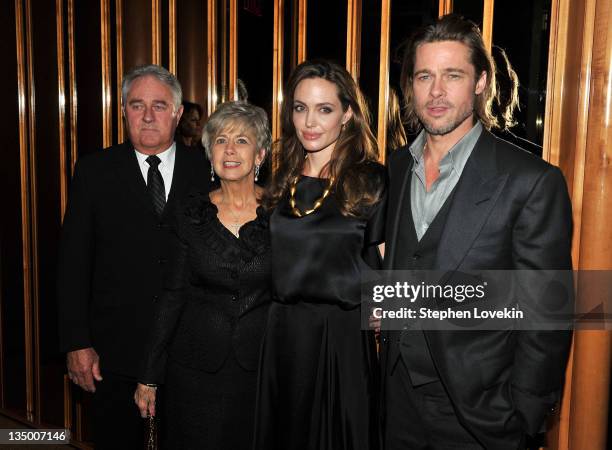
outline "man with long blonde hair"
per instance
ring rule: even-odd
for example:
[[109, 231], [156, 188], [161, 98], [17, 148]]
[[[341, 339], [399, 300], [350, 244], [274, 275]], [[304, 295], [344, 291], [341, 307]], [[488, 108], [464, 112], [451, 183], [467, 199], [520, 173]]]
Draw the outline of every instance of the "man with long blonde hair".
[[[386, 236], [386, 269], [439, 271], [571, 269], [570, 251], [572, 227], [571, 206], [565, 182], [559, 169], [489, 133], [499, 123], [491, 108], [495, 95], [495, 67], [476, 25], [452, 14], [416, 32], [405, 48], [402, 72], [402, 86], [407, 106], [407, 123], [420, 133], [412, 144], [391, 154], [389, 162], [390, 184]], [[385, 449], [478, 449], [513, 450], [526, 447], [527, 438], [543, 430], [545, 419], [559, 401], [571, 335], [568, 331], [518, 331], [511, 329], [480, 331], [437, 331], [425, 329], [384, 332], [382, 354], [384, 375]]]

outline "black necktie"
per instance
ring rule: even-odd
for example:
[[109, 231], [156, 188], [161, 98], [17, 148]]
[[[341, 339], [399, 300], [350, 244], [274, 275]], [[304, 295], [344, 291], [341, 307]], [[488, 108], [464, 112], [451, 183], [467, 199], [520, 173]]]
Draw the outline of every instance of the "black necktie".
[[146, 160], [150, 167], [149, 166], [147, 177], [147, 186], [149, 194], [152, 200], [154, 209], [160, 217], [165, 207], [166, 201], [164, 182], [158, 167], [161, 161], [156, 155], [151, 155]]

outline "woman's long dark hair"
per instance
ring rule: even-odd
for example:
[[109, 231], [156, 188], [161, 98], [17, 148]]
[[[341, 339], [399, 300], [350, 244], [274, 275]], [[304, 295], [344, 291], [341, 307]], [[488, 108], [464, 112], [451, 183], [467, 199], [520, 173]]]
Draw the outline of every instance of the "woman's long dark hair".
[[272, 153], [274, 172], [262, 200], [264, 207], [273, 208], [287, 194], [291, 181], [302, 173], [305, 159], [305, 151], [297, 136], [293, 121], [294, 92], [297, 86], [304, 79], [320, 78], [335, 84], [343, 111], [352, 110], [352, 116], [345, 125], [335, 145], [330, 161], [323, 170], [328, 177], [333, 177], [335, 181], [332, 187], [339, 203], [342, 214], [349, 216], [359, 216], [363, 208], [373, 204], [378, 200], [379, 192], [372, 192], [371, 182], [368, 176], [368, 163], [377, 161], [378, 152], [376, 142], [370, 128], [370, 115], [362, 94], [352, 77], [344, 68], [333, 62], [322, 60], [304, 61], [294, 69], [288, 81], [281, 110], [282, 134]]

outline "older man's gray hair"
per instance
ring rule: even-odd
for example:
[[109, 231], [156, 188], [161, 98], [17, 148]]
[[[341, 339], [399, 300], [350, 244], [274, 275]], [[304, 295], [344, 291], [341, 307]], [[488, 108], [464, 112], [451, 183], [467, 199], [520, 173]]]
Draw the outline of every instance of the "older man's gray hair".
[[175, 76], [162, 66], [152, 64], [139, 66], [129, 71], [124, 77], [122, 83], [122, 103], [124, 107], [126, 106], [127, 96], [133, 82], [137, 79], [146, 76], [152, 76], [170, 88], [172, 92], [175, 109], [176, 111], [182, 103], [182, 89], [179, 82]]
[[220, 105], [208, 119], [203, 131], [202, 142], [209, 160], [211, 159], [211, 152], [214, 141], [217, 136], [226, 129], [236, 127], [246, 129], [253, 132], [255, 136], [257, 149], [264, 149], [266, 156], [269, 151], [271, 144], [271, 135], [268, 118], [266, 112], [261, 108], [246, 102], [240, 101], [229, 101]]

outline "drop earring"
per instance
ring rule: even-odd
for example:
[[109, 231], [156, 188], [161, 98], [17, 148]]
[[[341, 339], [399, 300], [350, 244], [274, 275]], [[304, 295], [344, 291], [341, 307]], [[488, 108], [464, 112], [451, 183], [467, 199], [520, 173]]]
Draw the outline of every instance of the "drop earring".
[[214, 169], [212, 165], [212, 162], [211, 164], [211, 182], [214, 182], [215, 180], [214, 174], [215, 175]]
[[255, 167], [255, 174], [254, 181], [258, 182], [258, 177], [260, 169], [260, 165], [258, 164], [256, 164]]

